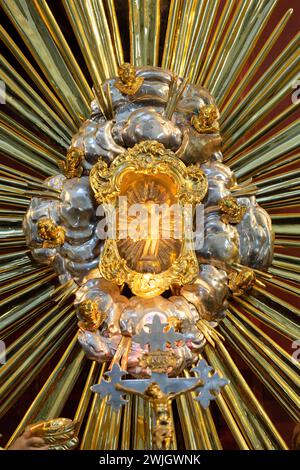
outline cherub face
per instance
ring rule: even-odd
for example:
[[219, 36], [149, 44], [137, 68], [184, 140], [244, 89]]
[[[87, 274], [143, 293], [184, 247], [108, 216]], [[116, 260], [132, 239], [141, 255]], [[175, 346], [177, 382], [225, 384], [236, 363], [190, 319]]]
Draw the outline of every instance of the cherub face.
[[79, 312], [79, 315], [85, 320], [94, 320], [96, 317], [98, 313], [97, 303], [93, 301], [88, 299], [81, 303], [78, 308]]
[[123, 82], [124, 83], [129, 84], [129, 83], [134, 81], [136, 76], [135, 68], [129, 63], [125, 63], [119, 67], [118, 72], [119, 76]]
[[203, 117], [202, 116], [211, 124], [216, 120], [217, 120], [219, 116], [217, 108], [213, 105], [208, 105], [201, 107], [199, 113], [199, 117]]

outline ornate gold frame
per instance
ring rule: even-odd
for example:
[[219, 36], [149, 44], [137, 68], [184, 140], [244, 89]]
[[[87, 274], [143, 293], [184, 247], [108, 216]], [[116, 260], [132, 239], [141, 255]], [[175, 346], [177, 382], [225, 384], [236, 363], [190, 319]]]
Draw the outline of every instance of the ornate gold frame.
[[[167, 149], [160, 143], [156, 141], [144, 141], [129, 149], [117, 157], [109, 168], [104, 160], [100, 159], [90, 172], [90, 181], [96, 200], [99, 204], [108, 203], [117, 206], [117, 199], [120, 194], [123, 177], [129, 173], [151, 175], [160, 175], [167, 174], [174, 182], [177, 188], [176, 196], [179, 204], [190, 204], [194, 207], [203, 200], [208, 188], [206, 177], [203, 171], [197, 165], [187, 166], [171, 151]], [[198, 273], [198, 264], [189, 233], [185, 233], [180, 254], [168, 270], [158, 274], [137, 272], [129, 268], [125, 259], [120, 256], [116, 239], [107, 239], [100, 259], [99, 269], [103, 277], [120, 285], [127, 283], [134, 294], [143, 297], [154, 297], [169, 289], [172, 284], [187, 284], [193, 282]]]

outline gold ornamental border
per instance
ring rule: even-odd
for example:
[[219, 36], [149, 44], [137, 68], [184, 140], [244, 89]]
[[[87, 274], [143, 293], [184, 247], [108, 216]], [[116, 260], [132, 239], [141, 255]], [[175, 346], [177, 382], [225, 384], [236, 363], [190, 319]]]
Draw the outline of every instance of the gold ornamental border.
[[[172, 151], [167, 149], [160, 143], [156, 141], [144, 141], [127, 150], [118, 156], [110, 166], [101, 158], [93, 167], [90, 173], [90, 181], [96, 200], [99, 204], [111, 204], [117, 207], [117, 201], [120, 194], [123, 178], [130, 173], [150, 175], [166, 175], [172, 179], [176, 185], [178, 204], [190, 204], [194, 207], [204, 199], [208, 188], [207, 180], [203, 171], [196, 165], [186, 166]], [[184, 231], [181, 252], [170, 268], [159, 274], [137, 272], [129, 268], [125, 259], [120, 256], [117, 246], [117, 241], [113, 239], [106, 239], [100, 260], [99, 268], [103, 277], [120, 285], [127, 283], [134, 294], [143, 297], [154, 297], [169, 289], [172, 284], [187, 284], [193, 282], [198, 273], [198, 262], [192, 244], [191, 236], [189, 232]]]

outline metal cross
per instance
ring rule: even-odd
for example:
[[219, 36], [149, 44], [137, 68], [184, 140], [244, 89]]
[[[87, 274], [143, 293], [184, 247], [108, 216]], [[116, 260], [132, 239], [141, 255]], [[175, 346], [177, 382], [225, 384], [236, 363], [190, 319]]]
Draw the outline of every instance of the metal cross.
[[[152, 372], [149, 379], [134, 379], [122, 380], [122, 377], [128, 373], [121, 370], [119, 365], [115, 364], [110, 372], [104, 373], [112, 380], [108, 381], [103, 378], [99, 384], [91, 387], [92, 391], [99, 393], [102, 398], [110, 394], [108, 402], [115, 410], [120, 409], [122, 405], [128, 402], [122, 397], [127, 393], [123, 390], [117, 390], [115, 385], [119, 384], [125, 387], [129, 392], [134, 393], [143, 394], [150, 383], [157, 383], [164, 394], [182, 393], [198, 383], [200, 378], [203, 383], [196, 391], [198, 394], [195, 399], [200, 402], [201, 406], [206, 409], [209, 405], [210, 401], [215, 399], [221, 388], [228, 383], [227, 379], [220, 378], [216, 371], [212, 376], [210, 374], [213, 368], [207, 365], [206, 361], [202, 359], [198, 363], [192, 370], [197, 375], [187, 378], [169, 378], [167, 373]], [[149, 334], [143, 329], [141, 333], [133, 337], [134, 341], [140, 343], [142, 346], [149, 345], [151, 351], [158, 349], [164, 351], [167, 343], [174, 344], [176, 341], [184, 339], [183, 335], [174, 332], [172, 327], [168, 332], [164, 332], [164, 328], [168, 325], [161, 322], [160, 318], [157, 314], [153, 319], [153, 323], [145, 325], [149, 328]]]
[[170, 343], [173, 347], [176, 341], [185, 341], [185, 337], [180, 333], [175, 333], [173, 326], [165, 333], [164, 329], [167, 325], [168, 327], [168, 323], [161, 323], [160, 315], [155, 315], [152, 324], [146, 324], [145, 326], [149, 328], [149, 332], [147, 333], [144, 328], [141, 332], [133, 337], [133, 341], [140, 344], [143, 348], [148, 343], [151, 351], [158, 350], [164, 351], [166, 348], [166, 343]]
[[123, 398], [124, 393], [117, 390], [114, 386], [118, 383], [121, 383], [121, 378], [125, 375], [127, 375], [127, 372], [120, 369], [120, 365], [114, 364], [111, 371], [106, 372], [104, 375], [110, 378], [112, 380], [108, 381], [102, 378], [99, 384], [96, 384], [91, 387], [92, 391], [99, 394], [101, 398], [109, 395], [110, 397], [106, 404], [111, 405], [112, 409], [119, 409], [122, 404], [126, 404], [128, 401]]
[[213, 369], [212, 367], [207, 365], [206, 361], [203, 359], [198, 362], [198, 364], [191, 371], [195, 372], [198, 376], [204, 383], [200, 390], [199, 395], [194, 399], [199, 401], [201, 405], [204, 409], [208, 408], [210, 401], [215, 400], [220, 392], [221, 388], [230, 383], [226, 378], [221, 378], [217, 372], [215, 371], [213, 375], [210, 375], [210, 373]]

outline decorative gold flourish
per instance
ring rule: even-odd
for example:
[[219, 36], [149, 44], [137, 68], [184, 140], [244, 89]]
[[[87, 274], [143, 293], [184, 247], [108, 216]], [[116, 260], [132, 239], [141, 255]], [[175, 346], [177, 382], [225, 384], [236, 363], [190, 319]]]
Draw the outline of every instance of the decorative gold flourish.
[[81, 320], [78, 324], [79, 327], [85, 330], [95, 330], [99, 328], [107, 318], [107, 314], [103, 311], [99, 311], [98, 307], [97, 302], [90, 299], [82, 301], [78, 306], [78, 318]]
[[170, 368], [174, 369], [178, 363], [178, 359], [172, 350], [163, 351], [159, 350], [155, 350], [157, 351], [152, 351], [144, 354], [140, 357], [139, 364], [141, 367], [146, 369], [149, 368], [152, 372], [159, 373], [167, 373]]
[[235, 224], [240, 223], [243, 218], [246, 211], [247, 211], [247, 207], [242, 205], [238, 204], [237, 200], [232, 196], [227, 196], [219, 201], [219, 208], [222, 214], [220, 218], [222, 222], [228, 224], [228, 223]]
[[167, 290], [175, 280], [183, 284], [192, 283], [197, 276], [199, 269], [198, 263], [195, 255], [193, 251], [188, 251], [184, 254], [180, 255], [168, 270], [158, 274], [152, 273], [142, 273], [131, 270], [127, 265], [126, 260], [120, 257], [115, 240], [106, 240], [99, 267], [102, 276], [108, 280], [113, 281], [120, 285], [127, 283], [135, 295], [147, 298], [154, 297]]
[[38, 235], [43, 241], [43, 248], [54, 248], [63, 245], [65, 240], [65, 229], [62, 227], [57, 225], [53, 219], [49, 218], [43, 218], [38, 221], [37, 227], [37, 231]]
[[249, 268], [242, 268], [240, 272], [232, 271], [228, 276], [229, 281], [228, 282], [229, 289], [231, 290], [234, 295], [239, 296], [243, 294], [248, 290], [252, 288], [256, 280], [255, 274], [253, 270]]
[[182, 204], [191, 204], [200, 203], [203, 199], [207, 191], [208, 187], [207, 180], [204, 172], [196, 165], [191, 165], [186, 168], [185, 179], [185, 184], [179, 192], [179, 197]]
[[218, 109], [215, 105], [206, 105], [201, 107], [199, 111], [198, 116], [194, 115], [191, 119], [191, 123], [194, 127], [200, 134], [204, 134], [219, 133], [219, 125], [218, 120], [220, 116]]
[[124, 63], [119, 67], [118, 72], [119, 80], [116, 81], [115, 85], [118, 90], [127, 95], [134, 95], [140, 88], [144, 81], [144, 77], [137, 77], [135, 68], [132, 64], [128, 63]]
[[144, 141], [128, 149], [117, 157], [115, 159], [109, 168], [102, 158], [92, 167], [90, 174], [90, 180], [96, 199], [99, 204], [105, 203], [112, 203], [115, 197], [120, 194], [120, 184], [125, 175], [129, 173], [150, 175], [163, 174], [170, 174], [175, 183], [178, 187], [178, 197], [180, 203], [190, 203], [194, 204], [202, 201], [206, 194], [208, 189], [208, 183], [204, 172], [196, 165], [187, 166], [170, 150], [165, 148], [162, 143], [151, 141]]
[[[165, 188], [169, 188], [170, 194], [169, 200], [181, 205], [189, 202], [193, 207], [203, 199], [208, 189], [207, 180], [203, 171], [196, 166], [187, 167], [175, 154], [156, 141], [144, 141], [136, 145], [120, 155], [114, 160], [109, 168], [101, 158], [90, 172], [90, 181], [96, 199], [99, 204], [107, 203], [114, 204], [118, 210], [118, 196], [131, 194], [131, 184], [137, 184], [140, 177], [153, 179], [155, 183]], [[103, 277], [120, 285], [127, 283], [135, 295], [146, 297], [151, 297], [159, 295], [175, 283], [180, 284], [187, 284], [193, 281], [197, 275], [199, 268], [190, 238], [189, 230], [184, 230], [182, 236], [179, 252], [175, 250], [170, 264], [156, 263], [165, 268], [159, 269], [153, 265], [153, 271], [149, 266], [150, 261], [135, 268], [129, 257], [129, 248], [123, 249], [124, 240], [107, 239], [100, 260], [99, 268]], [[146, 247], [151, 247], [151, 262], [157, 263], [159, 255], [159, 248], [152, 250], [153, 246], [158, 247], [157, 243], [152, 242], [151, 236], [147, 237]], [[131, 245], [140, 241], [131, 239]], [[144, 272], [140, 266], [148, 266]], [[122, 233], [122, 226], [118, 229]], [[141, 204], [143, 198], [141, 193]]]
[[82, 161], [84, 158], [84, 152], [81, 148], [72, 147], [68, 150], [67, 154], [65, 163], [64, 161], [61, 166], [65, 176], [69, 179], [81, 176], [83, 172]]
[[79, 422], [75, 422], [70, 419], [66, 418], [56, 418], [36, 423], [30, 426], [30, 430], [32, 435], [37, 437], [41, 437], [45, 442], [48, 446], [50, 450], [70, 450], [76, 448], [79, 442], [77, 436], [79, 428]]

